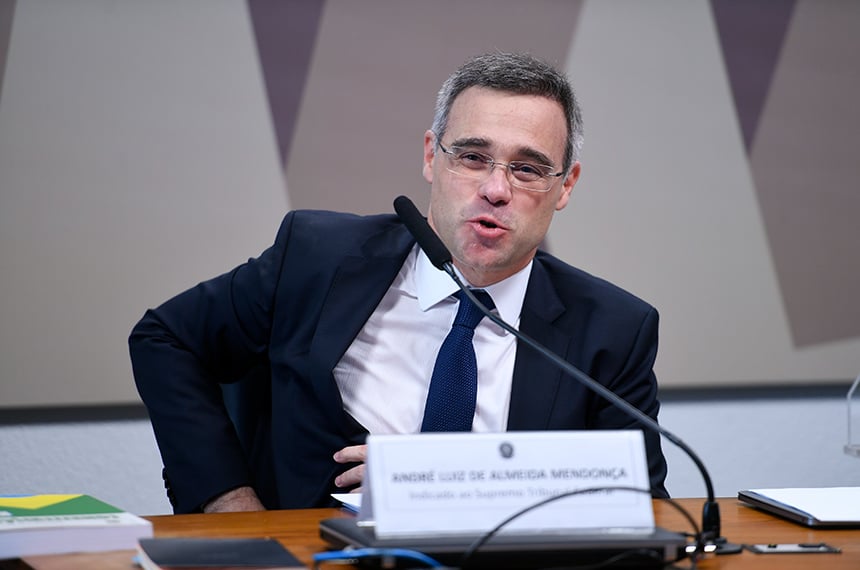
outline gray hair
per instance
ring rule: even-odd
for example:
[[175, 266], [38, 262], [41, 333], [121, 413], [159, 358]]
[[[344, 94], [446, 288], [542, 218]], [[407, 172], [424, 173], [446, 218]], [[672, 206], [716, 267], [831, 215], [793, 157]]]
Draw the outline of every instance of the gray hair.
[[445, 134], [452, 105], [457, 96], [469, 87], [483, 87], [516, 94], [544, 96], [559, 103], [562, 107], [567, 121], [568, 134], [562, 170], [567, 174], [573, 162], [579, 159], [583, 141], [583, 127], [580, 107], [568, 79], [561, 73], [547, 63], [527, 54], [500, 53], [483, 54], [466, 62], [446, 80], [438, 93], [432, 130], [439, 138]]

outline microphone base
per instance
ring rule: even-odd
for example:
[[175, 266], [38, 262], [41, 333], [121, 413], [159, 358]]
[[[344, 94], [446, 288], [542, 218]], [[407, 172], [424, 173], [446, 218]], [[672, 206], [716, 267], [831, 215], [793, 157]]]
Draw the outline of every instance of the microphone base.
[[724, 537], [718, 537], [713, 543], [714, 548], [715, 546], [714, 554], [719, 555], [738, 554], [743, 550], [743, 546], [739, 544], [731, 543]]

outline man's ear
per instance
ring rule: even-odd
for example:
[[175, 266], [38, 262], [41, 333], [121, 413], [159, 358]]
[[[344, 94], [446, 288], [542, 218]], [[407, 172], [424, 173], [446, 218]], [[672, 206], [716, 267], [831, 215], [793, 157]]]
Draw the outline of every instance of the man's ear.
[[558, 211], [562, 210], [568, 204], [573, 189], [579, 178], [581, 173], [581, 164], [577, 161], [572, 166], [568, 175], [565, 179], [562, 185], [562, 190], [557, 201], [555, 209]]
[[435, 156], [436, 141], [436, 137], [432, 130], [427, 130], [424, 135], [424, 142], [423, 165], [422, 174], [426, 181], [432, 184], [433, 180], [433, 160]]

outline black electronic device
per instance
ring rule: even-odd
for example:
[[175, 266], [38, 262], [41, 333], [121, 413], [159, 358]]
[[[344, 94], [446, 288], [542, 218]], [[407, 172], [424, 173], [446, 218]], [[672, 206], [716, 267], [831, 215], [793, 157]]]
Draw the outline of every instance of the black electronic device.
[[[687, 537], [658, 527], [650, 532], [588, 532], [578, 531], [502, 534], [495, 535], [470, 557], [469, 568], [499, 568], [518, 569], [574, 566], [603, 563], [610, 559], [617, 558], [609, 567], [652, 568], [663, 568], [667, 563], [684, 557]], [[455, 536], [437, 536], [378, 538], [371, 526], [364, 525], [355, 518], [333, 518], [320, 521], [320, 536], [336, 548], [358, 548], [405, 549], [419, 551], [442, 563], [457, 566], [463, 556], [480, 534], [459, 534]]]

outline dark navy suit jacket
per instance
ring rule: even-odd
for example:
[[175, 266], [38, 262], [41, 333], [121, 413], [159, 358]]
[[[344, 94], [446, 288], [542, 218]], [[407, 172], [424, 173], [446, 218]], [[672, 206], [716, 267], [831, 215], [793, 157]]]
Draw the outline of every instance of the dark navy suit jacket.
[[[415, 241], [395, 215], [362, 216], [316, 211], [295, 211], [286, 215], [272, 248], [230, 272], [198, 285], [145, 314], [130, 335], [130, 349], [137, 388], [148, 409], [164, 463], [175, 512], [193, 512], [210, 499], [231, 488], [251, 483], [269, 508], [299, 508], [330, 505], [334, 477], [345, 469], [331, 459], [335, 450], [365, 441], [366, 430], [345, 412], [332, 371], [388, 289]], [[655, 419], [659, 408], [653, 366], [657, 349], [658, 315], [654, 308], [617, 287], [539, 251], [534, 261], [521, 314], [520, 329]], [[634, 421], [529, 348], [519, 344], [514, 367], [508, 430], [611, 429], [637, 427]], [[242, 380], [253, 395], [243, 394], [245, 411], [253, 427], [237, 429], [226, 411], [220, 384]], [[653, 495], [665, 496], [666, 465], [657, 433], [645, 432]]]

